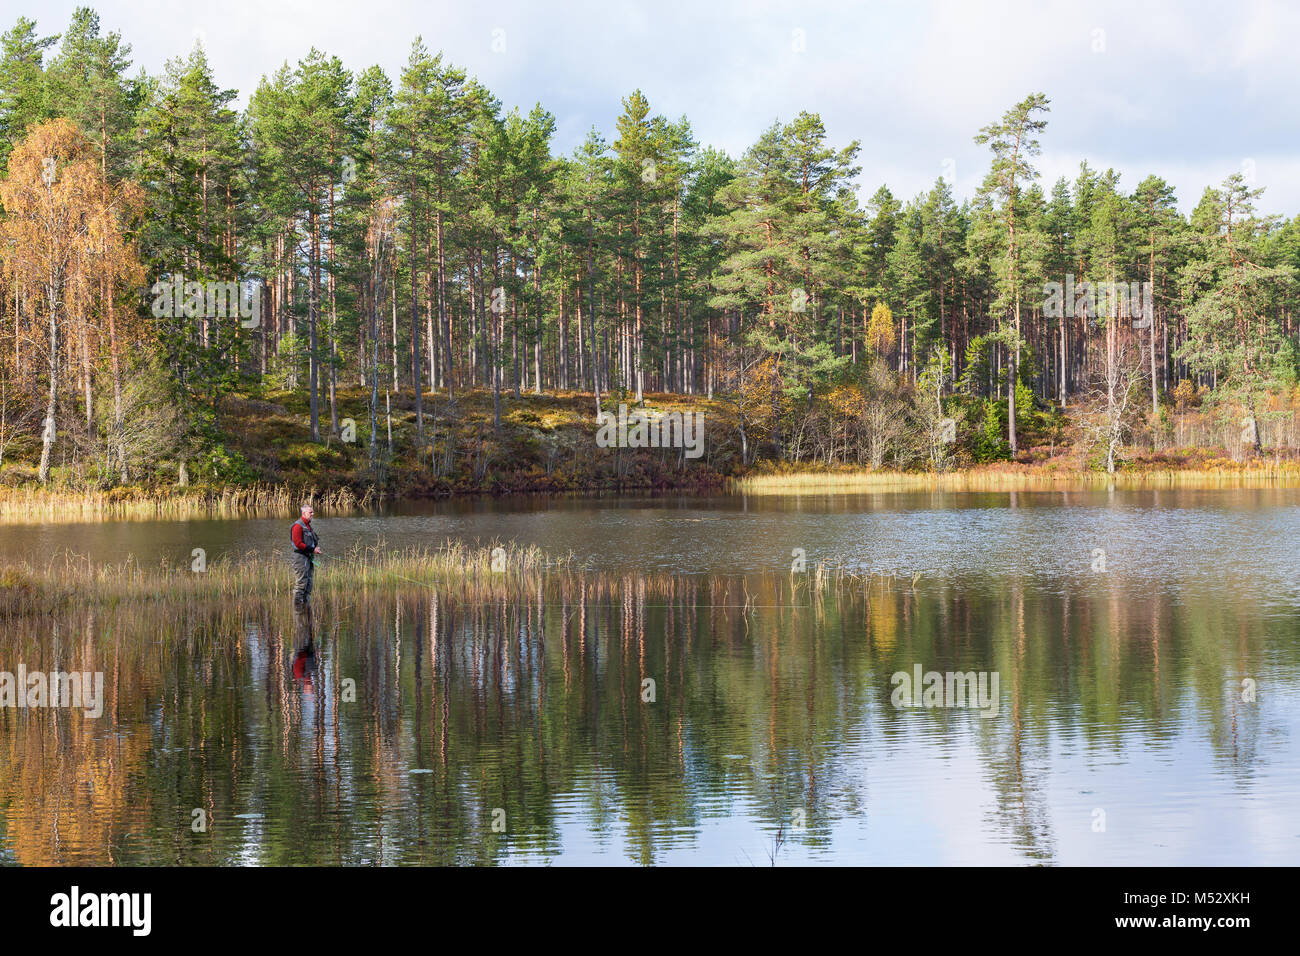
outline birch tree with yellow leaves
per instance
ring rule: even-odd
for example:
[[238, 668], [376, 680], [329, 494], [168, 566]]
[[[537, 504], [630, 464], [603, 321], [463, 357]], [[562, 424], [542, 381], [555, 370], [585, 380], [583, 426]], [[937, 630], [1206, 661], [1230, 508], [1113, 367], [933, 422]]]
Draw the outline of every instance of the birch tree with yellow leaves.
[[0, 185], [0, 198], [5, 214], [0, 226], [4, 275], [20, 307], [18, 319], [32, 348], [29, 359], [43, 363], [45, 411], [38, 479], [43, 484], [49, 481], [52, 453], [67, 415], [61, 416], [61, 404], [81, 389], [89, 428], [93, 428], [93, 367], [102, 347], [108, 347], [116, 399], [112, 445], [118, 470], [125, 472], [121, 406], [121, 326], [130, 313], [120, 307], [143, 281], [143, 272], [127, 229], [143, 205], [138, 189], [129, 183], [114, 186], [105, 182], [102, 167], [92, 145], [69, 120], [60, 118], [32, 126], [9, 158], [7, 175]]

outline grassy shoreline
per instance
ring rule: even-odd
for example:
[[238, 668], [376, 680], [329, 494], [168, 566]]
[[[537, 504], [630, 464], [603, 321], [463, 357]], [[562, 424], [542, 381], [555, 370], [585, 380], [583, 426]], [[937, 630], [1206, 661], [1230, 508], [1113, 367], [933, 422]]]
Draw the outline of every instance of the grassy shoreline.
[[1218, 464], [1208, 467], [1124, 469], [1113, 474], [1030, 465], [983, 466], [944, 472], [906, 472], [853, 469], [813, 471], [795, 470], [743, 476], [732, 481], [732, 490], [746, 494], [805, 494], [910, 491], [914, 490], [1003, 492], [1025, 490], [1082, 490], [1111, 487], [1127, 490], [1154, 488], [1219, 489], [1268, 486], [1300, 487], [1300, 467], [1294, 463], [1237, 465]]
[[[761, 495], [792, 495], [906, 491], [999, 492], [1025, 490], [1080, 490], [1109, 487], [1131, 490], [1153, 488], [1218, 489], [1268, 486], [1300, 487], [1300, 462], [1233, 463], [1220, 460], [1208, 465], [1122, 469], [1114, 473], [1065, 469], [1050, 465], [988, 465], [942, 472], [911, 472], [849, 468], [790, 468], [731, 477], [720, 484], [664, 489], [633, 485], [621, 488], [600, 487], [561, 491], [514, 491], [486, 490], [459, 493], [451, 497], [587, 496], [669, 490], [680, 494], [722, 492]], [[44, 488], [37, 486], [0, 487], [0, 524], [18, 525], [101, 520], [175, 520], [280, 517], [295, 514], [300, 501], [311, 501], [319, 512], [332, 515], [374, 513], [394, 502], [428, 500], [440, 497], [423, 494], [388, 495], [373, 487], [356, 491], [349, 487], [324, 489], [257, 484], [245, 487], [199, 488], [158, 490], [129, 488], [108, 491]]]
[[[1151, 452], [1138, 445], [1124, 449], [1128, 457], [1114, 476], [1098, 470], [1069, 434], [1057, 434], [1041, 423], [1036, 445], [1027, 430], [1020, 460], [975, 465], [969, 448], [958, 449], [955, 470], [938, 473], [919, 470], [871, 470], [859, 465], [794, 464], [765, 458], [743, 467], [734, 406], [692, 395], [646, 394], [644, 410], [651, 413], [699, 413], [708, 421], [702, 457], [688, 460], [679, 448], [602, 448], [597, 442], [593, 395], [576, 392], [502, 397], [499, 428], [492, 393], [481, 390], [460, 391], [455, 397], [425, 393], [424, 440], [420, 439], [413, 391], [393, 393], [390, 455], [387, 416], [380, 424], [385, 437], [373, 462], [366, 435], [312, 441], [303, 396], [273, 391], [227, 396], [221, 407], [227, 444], [221, 468], [197, 455], [189, 458], [184, 486], [178, 460], [161, 461], [137, 484], [97, 491], [87, 473], [67, 467], [55, 468], [48, 486], [36, 484], [37, 444], [16, 442], [0, 471], [0, 525], [116, 520], [179, 520], [294, 516], [301, 501], [310, 500], [322, 515], [373, 514], [396, 503], [451, 498], [633, 494], [821, 494], [929, 490], [1007, 492], [1016, 490], [1161, 487], [1221, 488], [1300, 483], [1300, 452], [1289, 448], [1277, 455], [1232, 460], [1224, 448], [1173, 447]], [[366, 424], [369, 394], [355, 388], [338, 390], [339, 414]], [[606, 410], [631, 398], [606, 395]]]
[[143, 488], [119, 488], [108, 491], [26, 486], [0, 488], [0, 523], [46, 523], [112, 519], [167, 519], [268, 517], [296, 513], [299, 504], [306, 499], [315, 502], [318, 509], [336, 514], [358, 513], [378, 507], [384, 498], [375, 489], [368, 489], [359, 494], [347, 487], [325, 491], [256, 484], [244, 487], [235, 486], [203, 489], [176, 488], [162, 491]]

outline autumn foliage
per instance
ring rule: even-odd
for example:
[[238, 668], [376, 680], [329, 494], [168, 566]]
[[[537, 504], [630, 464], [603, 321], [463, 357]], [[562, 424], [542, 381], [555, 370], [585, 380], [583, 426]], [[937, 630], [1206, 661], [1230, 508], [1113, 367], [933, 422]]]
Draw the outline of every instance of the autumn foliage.
[[[122, 343], [135, 334], [130, 317], [136, 314], [130, 292], [142, 284], [144, 274], [128, 231], [144, 205], [139, 189], [130, 183], [108, 184], [95, 148], [70, 120], [59, 118], [32, 127], [10, 155], [7, 174], [0, 186], [4, 215], [0, 222], [0, 241], [7, 300], [13, 303], [15, 325], [28, 333], [18, 336], [16, 365], [30, 372], [42, 368], [45, 403], [39, 480], [48, 481], [53, 450], [62, 433], [85, 421], [84, 439], [94, 434], [95, 374], [102, 354], [106, 352], [115, 407], [109, 445], [120, 469], [125, 470], [124, 449], [110, 440], [121, 431]], [[81, 409], [71, 409], [72, 396], [80, 394]]]

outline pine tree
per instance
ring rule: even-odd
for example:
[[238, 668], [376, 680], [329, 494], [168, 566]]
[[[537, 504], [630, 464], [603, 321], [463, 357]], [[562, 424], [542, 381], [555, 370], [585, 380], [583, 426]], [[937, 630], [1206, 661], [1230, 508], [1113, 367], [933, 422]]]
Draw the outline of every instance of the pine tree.
[[28, 126], [50, 116], [48, 83], [45, 74], [44, 53], [59, 40], [57, 36], [39, 37], [35, 20], [20, 16], [14, 26], [0, 37], [0, 168], [6, 163], [10, 151], [25, 134]]
[[1169, 299], [1165, 281], [1175, 267], [1175, 256], [1181, 218], [1178, 214], [1174, 189], [1158, 176], [1150, 175], [1138, 185], [1133, 196], [1134, 210], [1133, 227], [1146, 233], [1144, 255], [1153, 308], [1151, 314], [1143, 317], [1148, 326], [1152, 415], [1159, 416], [1159, 394], [1160, 380], [1157, 374], [1158, 331], [1161, 308]]
[[1001, 218], [1006, 230], [1006, 249], [998, 279], [998, 295], [993, 307], [1000, 317], [1010, 310], [1012, 318], [1011, 327], [1001, 330], [1009, 351], [1011, 364], [1008, 416], [1008, 440], [1012, 456], [1017, 450], [1015, 395], [1014, 383], [1019, 381], [1019, 356], [1021, 344], [1021, 300], [1024, 293], [1022, 247], [1017, 231], [1018, 221], [1018, 202], [1025, 183], [1034, 180], [1036, 173], [1028, 161], [1041, 150], [1037, 136], [1046, 126], [1046, 121], [1035, 117], [1048, 110], [1049, 99], [1041, 93], [1034, 93], [1006, 112], [1001, 121], [984, 127], [975, 138], [976, 144], [989, 146], [993, 154], [992, 167], [981, 190], [1001, 203]]
[[1192, 368], [1213, 373], [1217, 387], [1240, 402], [1247, 413], [1242, 436], [1257, 451], [1263, 446], [1258, 420], [1266, 392], [1294, 376], [1296, 367], [1295, 341], [1282, 328], [1276, 306], [1277, 290], [1289, 288], [1295, 281], [1295, 271], [1289, 264], [1269, 262], [1263, 256], [1263, 239], [1274, 223], [1255, 214], [1255, 202], [1263, 189], [1250, 189], [1239, 172], [1229, 177], [1207, 202], [1202, 202], [1202, 215], [1217, 213], [1217, 221], [1202, 222], [1207, 229], [1197, 237], [1197, 249], [1180, 276], [1184, 296], [1192, 302], [1187, 311], [1188, 341], [1179, 352]]

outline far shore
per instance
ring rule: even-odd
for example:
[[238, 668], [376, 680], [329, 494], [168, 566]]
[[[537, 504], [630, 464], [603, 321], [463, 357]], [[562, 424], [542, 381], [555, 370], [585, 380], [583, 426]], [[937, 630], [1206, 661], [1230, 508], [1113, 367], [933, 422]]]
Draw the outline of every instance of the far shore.
[[451, 499], [546, 497], [599, 497], [611, 495], [677, 494], [812, 495], [923, 491], [956, 492], [1062, 491], [1113, 488], [1122, 490], [1169, 489], [1197, 490], [1267, 487], [1300, 487], [1300, 463], [1262, 459], [1244, 463], [1218, 459], [1184, 467], [1130, 467], [1113, 472], [1061, 468], [1057, 463], [1037, 464], [1001, 463], [940, 472], [877, 470], [857, 468], [782, 468], [698, 483], [604, 485], [558, 491], [549, 488], [489, 489], [432, 494], [391, 494], [374, 487], [318, 488], [259, 483], [246, 486], [88, 489], [45, 487], [30, 484], [0, 488], [0, 523], [11, 524], [137, 519], [148, 520], [276, 517], [294, 513], [299, 503], [310, 500], [321, 514], [336, 515], [376, 513], [398, 504]]

